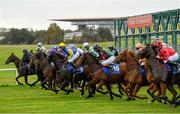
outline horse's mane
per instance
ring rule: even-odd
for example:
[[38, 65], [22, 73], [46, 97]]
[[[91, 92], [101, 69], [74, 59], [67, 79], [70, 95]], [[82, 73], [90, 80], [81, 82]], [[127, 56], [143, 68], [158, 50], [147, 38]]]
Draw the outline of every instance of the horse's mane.
[[58, 56], [59, 58], [63, 59], [67, 58], [60, 52], [55, 52], [54, 54]]
[[131, 50], [129, 50], [128, 53], [133, 57], [135, 57], [135, 52], [134, 52]]
[[16, 60], [20, 61], [20, 58], [18, 57], [13, 53], [12, 52], [10, 56], [13, 56]]
[[47, 56], [44, 52], [40, 51], [36, 53], [35, 52], [36, 57], [40, 58], [38, 59], [43, 59], [47, 57]]

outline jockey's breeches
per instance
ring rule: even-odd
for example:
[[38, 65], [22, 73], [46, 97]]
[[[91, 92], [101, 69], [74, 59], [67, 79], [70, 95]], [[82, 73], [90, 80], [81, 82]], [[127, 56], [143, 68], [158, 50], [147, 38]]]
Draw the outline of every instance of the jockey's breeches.
[[113, 63], [113, 62], [115, 58], [115, 56], [112, 56], [102, 62], [101, 64], [104, 65]]
[[81, 54], [77, 51], [73, 56], [72, 58], [68, 59], [68, 62], [72, 62], [77, 59], [80, 55]]
[[177, 52], [173, 55], [171, 56], [169, 56], [168, 60], [173, 62], [178, 60], [179, 58], [179, 56]]

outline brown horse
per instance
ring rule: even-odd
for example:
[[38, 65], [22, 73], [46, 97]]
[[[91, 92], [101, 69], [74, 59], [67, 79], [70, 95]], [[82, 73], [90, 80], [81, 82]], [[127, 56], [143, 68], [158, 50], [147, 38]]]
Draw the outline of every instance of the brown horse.
[[143, 49], [138, 52], [138, 54], [140, 57], [144, 57], [147, 58], [148, 62], [149, 62], [150, 66], [152, 69], [153, 76], [156, 81], [156, 88], [154, 88], [150, 93], [150, 88], [147, 92], [155, 99], [159, 101], [159, 98], [153, 94], [159, 89], [161, 92], [161, 98], [167, 100], [169, 102], [167, 99], [166, 94], [166, 89], [168, 89], [173, 95], [173, 97], [170, 103], [173, 104], [177, 98], [176, 97], [177, 93], [173, 87], [174, 84], [177, 84], [180, 88], [180, 76], [179, 76], [180, 74], [176, 74], [175, 76], [172, 76], [168, 73], [165, 63], [164, 63], [159, 59], [156, 58], [156, 52], [153, 48], [152, 46], [148, 45], [147, 46], [143, 48]]
[[[100, 84], [97, 89], [98, 92], [102, 92], [99, 90], [101, 89], [103, 85], [107, 85], [106, 86], [109, 92], [111, 99], [112, 101], [113, 97], [112, 95], [114, 95], [118, 97], [121, 97], [121, 95], [116, 94], [111, 91], [111, 87], [110, 84], [117, 83], [119, 86], [119, 91], [121, 91], [120, 87], [121, 87], [121, 80], [123, 80], [122, 77], [123, 79], [122, 75], [125, 75], [126, 69], [124, 68], [126, 68], [124, 63], [120, 64], [119, 67], [120, 67], [122, 71], [120, 75], [119, 74], [113, 75], [111, 76], [113, 77], [108, 76], [107, 74], [102, 71], [102, 66], [97, 63], [96, 62], [92, 56], [88, 53], [84, 53], [76, 64], [79, 65], [83, 63], [84, 62], [88, 65], [89, 69], [89, 70], [92, 74], [90, 76], [91, 80], [88, 84], [88, 86], [92, 86], [97, 84], [100, 83]], [[123, 92], [119, 92], [121, 93]]]
[[16, 80], [19, 85], [23, 85], [24, 84], [20, 83], [18, 79], [21, 77], [24, 77], [25, 83], [30, 86], [34, 86], [35, 84], [36, 83], [30, 84], [28, 82], [28, 75], [33, 75], [37, 73], [33, 71], [29, 71], [29, 70], [26, 66], [22, 67], [20, 67], [20, 60], [13, 52], [7, 59], [5, 63], [6, 64], [8, 64], [12, 62], [14, 63], [16, 67], [18, 72], [18, 77], [17, 75]]
[[[147, 99], [147, 97], [141, 97], [136, 95], [139, 90], [143, 85], [143, 80], [144, 82], [143, 76], [141, 76], [140, 69], [140, 65], [138, 61], [138, 59], [134, 52], [130, 51], [127, 49], [126, 49], [120, 53], [115, 59], [114, 62], [126, 62], [127, 71], [128, 71], [127, 75], [124, 79], [125, 83], [124, 82], [125, 86], [125, 93], [127, 94], [128, 98], [127, 100], [131, 100], [135, 98], [143, 99]], [[147, 73], [146, 80], [147, 78], [148, 83], [151, 83], [153, 81], [152, 76], [152, 75], [148, 66], [149, 65], [146, 65]]]
[[[31, 65], [29, 66], [34, 65], [37, 71], [37, 73], [41, 76], [37, 79], [41, 80], [41, 84], [42, 88], [48, 89], [52, 90], [52, 91], [56, 92], [55, 89], [55, 88], [52, 84], [55, 79], [55, 71], [54, 67], [50, 64], [48, 63], [47, 58], [45, 54], [42, 52], [40, 51], [34, 54], [33, 55], [31, 59], [29, 65]], [[48, 88], [45, 85], [47, 81], [48, 85]]]

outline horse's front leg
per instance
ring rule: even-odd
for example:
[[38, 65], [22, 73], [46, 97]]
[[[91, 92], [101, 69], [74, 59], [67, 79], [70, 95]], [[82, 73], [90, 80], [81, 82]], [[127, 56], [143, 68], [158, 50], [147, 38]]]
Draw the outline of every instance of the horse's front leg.
[[132, 97], [135, 97], [141, 99], [147, 99], [147, 97], [143, 97], [139, 96], [136, 95], [139, 90], [141, 87], [141, 85], [137, 84], [136, 83], [135, 88], [132, 94]]
[[73, 92], [74, 90], [73, 91], [74, 87], [74, 83], [71, 79], [70, 86], [70, 92]]
[[[150, 85], [147, 91], [147, 92], [153, 99], [149, 102], [150, 104], [153, 100], [153, 103], [155, 99], [156, 100], [161, 103], [162, 103], [162, 102], [159, 96], [160, 95], [162, 94], [160, 89], [158, 85], [156, 84], [158, 83], [152, 83], [151, 87]], [[158, 96], [153, 95], [158, 91], [159, 92]]]
[[16, 82], [20, 85], [23, 85], [23, 83], [20, 83], [18, 79], [21, 77], [22, 77], [22, 75], [18, 75], [16, 78]]
[[127, 100], [131, 99], [130, 98], [132, 86], [132, 83], [129, 82], [125, 88], [125, 93], [127, 96], [128, 97]]
[[106, 87], [108, 90], [110, 96], [110, 100], [113, 100], [113, 95], [110, 84], [108, 83], [106, 83]]
[[123, 92], [121, 92], [125, 90], [124, 89], [121, 83], [118, 83], [118, 86], [120, 95], [123, 95]]
[[24, 75], [24, 77], [25, 83], [31, 87], [32, 87], [32, 84], [29, 84], [28, 81], [28, 75]]
[[170, 104], [174, 104], [175, 102], [177, 93], [173, 86], [169, 85], [167, 87], [169, 91], [173, 94], [172, 100], [171, 100]]
[[105, 81], [101, 80], [99, 84], [97, 89], [95, 90], [98, 92], [104, 95], [107, 94], [109, 93], [107, 92], [105, 92], [101, 91], [104, 84], [105, 86]]
[[97, 80], [91, 80], [86, 86], [87, 89], [88, 87], [88, 91], [89, 95], [85, 98], [89, 98], [94, 96], [95, 95], [96, 85], [98, 82]]
[[37, 73], [36, 77], [37, 75], [37, 80], [31, 84], [31, 86], [35, 86], [35, 84], [39, 82], [41, 80], [39, 75]]
[[82, 97], [84, 94], [84, 89], [86, 82], [86, 80], [83, 80], [82, 86], [81, 95]]

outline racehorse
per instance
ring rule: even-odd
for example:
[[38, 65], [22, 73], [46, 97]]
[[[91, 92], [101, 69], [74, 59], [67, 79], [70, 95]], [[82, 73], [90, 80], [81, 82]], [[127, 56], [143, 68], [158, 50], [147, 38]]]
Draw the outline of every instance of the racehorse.
[[[125, 82], [125, 92], [128, 97], [127, 101], [128, 100], [131, 100], [136, 98], [143, 99], [147, 99], [147, 97], [143, 97], [139, 96], [136, 95], [139, 90], [144, 84], [144, 83], [147, 79], [148, 83], [151, 83], [152, 81], [152, 75], [149, 68], [146, 65], [147, 72], [147, 76], [145, 77], [142, 76], [140, 70], [140, 65], [138, 61], [138, 59], [134, 52], [130, 51], [127, 49], [126, 49], [120, 53], [115, 59], [114, 62], [126, 62], [127, 72], [128, 72], [126, 77], [124, 78]], [[145, 85], [147, 85], [146, 83]]]
[[20, 64], [20, 59], [13, 53], [11, 53], [11, 54], [7, 59], [5, 63], [6, 64], [8, 64], [12, 62], [14, 63], [16, 67], [18, 72], [18, 77], [17, 75], [16, 80], [19, 85], [23, 85], [24, 84], [20, 83], [18, 79], [21, 77], [24, 77], [25, 83], [30, 86], [34, 86], [35, 84], [36, 83], [29, 84], [28, 81], [28, 75], [33, 75], [37, 73], [33, 70], [28, 69], [28, 67], [27, 66], [21, 67]]
[[[73, 91], [74, 84], [73, 81], [73, 75], [69, 70], [67, 67], [67, 60], [65, 56], [60, 52], [58, 51], [59, 52], [55, 52], [49, 55], [48, 56], [48, 60], [49, 62], [53, 62], [53, 63], [55, 67], [56, 74], [56, 78], [53, 84], [54, 86], [57, 85], [58, 85], [58, 87], [62, 90], [66, 92], [66, 94], [68, 94]], [[65, 88], [69, 86], [69, 82], [71, 86], [69, 90], [65, 89]]]
[[[150, 90], [147, 91], [152, 97], [153, 98], [159, 101], [159, 97], [155, 96], [154, 93], [158, 90], [158, 86], [160, 90], [162, 95], [160, 98], [165, 100], [172, 104], [174, 104], [175, 100], [180, 96], [176, 97], [177, 93], [173, 86], [175, 84], [177, 84], [180, 89], [180, 73], [176, 74], [173, 77], [169, 72], [168, 74], [167, 68], [165, 64], [162, 60], [156, 58], [156, 56], [157, 52], [153, 48], [151, 45], [147, 45], [147, 46], [143, 48], [143, 49], [138, 52], [138, 55], [141, 57], [145, 57], [148, 61], [152, 70], [153, 76], [156, 81], [156, 83], [157, 87], [152, 90], [152, 92], [150, 92]], [[166, 89], [168, 89], [173, 95], [173, 97], [171, 101], [168, 101], [167, 97], [165, 96], [166, 94]]]
[[[47, 55], [41, 51], [40, 51], [36, 53], [35, 53], [30, 60], [29, 66], [30, 64], [30, 66], [34, 65], [37, 73], [39, 74], [38, 80], [42, 81], [41, 82], [41, 84], [42, 88], [49, 89], [55, 92], [56, 92], [54, 88], [51, 86], [53, 86], [52, 83], [54, 79], [55, 81], [55, 71], [54, 67], [50, 64], [48, 63], [47, 59]], [[48, 82], [48, 87], [45, 86], [46, 82]]]
[[[80, 65], [84, 63], [86, 63], [88, 66], [89, 70], [91, 74], [90, 76], [91, 80], [92, 81], [88, 82], [88, 85], [89, 87], [97, 84], [100, 82], [100, 84], [97, 89], [98, 92], [102, 92], [99, 90], [103, 87], [101, 86], [105, 84], [109, 92], [111, 100], [113, 99], [113, 96], [111, 95], [114, 95], [118, 97], [121, 97], [121, 95], [118, 95], [112, 92], [111, 89], [110, 83], [118, 83], [119, 86], [120, 84], [120, 83], [122, 76], [118, 74], [119, 75], [113, 75], [111, 78], [106, 74], [102, 71], [102, 66], [96, 62], [96, 60], [88, 53], [84, 53], [77, 62], [77, 63], [75, 64]], [[122, 68], [124, 72], [124, 67]], [[121, 91], [120, 88], [119, 91]]]

